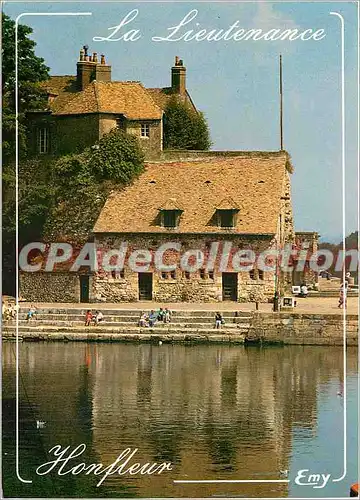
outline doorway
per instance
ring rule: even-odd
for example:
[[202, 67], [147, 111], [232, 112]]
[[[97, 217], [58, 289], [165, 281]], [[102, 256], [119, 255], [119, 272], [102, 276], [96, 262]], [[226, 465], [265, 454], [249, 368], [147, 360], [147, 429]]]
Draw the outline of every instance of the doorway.
[[80, 278], [80, 302], [85, 303], [89, 303], [89, 293], [90, 289], [89, 282], [89, 275], [81, 275]]
[[152, 273], [139, 273], [138, 276], [139, 298], [139, 300], [152, 300]]
[[222, 273], [222, 292], [223, 300], [237, 301], [238, 278], [238, 277], [237, 273]]

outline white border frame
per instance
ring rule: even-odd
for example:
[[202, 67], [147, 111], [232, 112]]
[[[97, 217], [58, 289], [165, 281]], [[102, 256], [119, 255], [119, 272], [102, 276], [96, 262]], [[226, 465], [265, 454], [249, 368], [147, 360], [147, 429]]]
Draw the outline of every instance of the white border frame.
[[[19, 264], [18, 260], [19, 242], [19, 212], [18, 208], [19, 194], [19, 158], [18, 115], [19, 111], [18, 92], [18, 23], [21, 18], [27, 16], [90, 16], [92, 12], [69, 12], [47, 13], [35, 13], [25, 12], [16, 17], [15, 24], [15, 80], [16, 150], [15, 164], [16, 168], [15, 194], [16, 206], [16, 240], [15, 244], [16, 258], [16, 304], [17, 308], [16, 321], [16, 474], [19, 480], [24, 483], [32, 483], [32, 481], [24, 479], [20, 476], [19, 469], [19, 343], [18, 334], [19, 320], [18, 316], [19, 296]], [[345, 164], [346, 159], [345, 152], [345, 81], [344, 48], [345, 23], [342, 15], [336, 12], [329, 13], [338, 17], [341, 23], [341, 116], [342, 122], [341, 133], [342, 155], [342, 214], [343, 250], [345, 256], [346, 218], [346, 188], [345, 183], [346, 179]], [[346, 382], [347, 370], [346, 343], [346, 310], [344, 306], [343, 311], [343, 378], [344, 382], [343, 391], [344, 402], [343, 423], [344, 448], [343, 455], [343, 475], [331, 481], [336, 482], [342, 481], [347, 476], [347, 386]], [[359, 104], [360, 94], [360, 41], [360, 4], [357, 0], [358, 42], [358, 121], [357, 125], [358, 139], [358, 178], [359, 180], [360, 164], [359, 156], [360, 150], [360, 108]], [[290, 479], [278, 480], [251, 480], [174, 480], [175, 483], [290, 483]], [[201, 0], [196, 3], [237, 3], [315, 3], [311, 0], [256, 0]], [[164, 0], [140, 0], [136, 3], [195, 3], [191, 0], [168, 1]], [[350, 1], [332, 0], [317, 0], [318, 3], [355, 3]], [[135, 3], [130, 0], [102, 0], [102, 3]], [[74, 0], [63, 0], [55, 3], [74, 3]], [[339, 500], [346, 497], [326, 497], [329, 500]], [[86, 3], [100, 3], [100, 0], [86, 0]], [[49, 3], [43, 0], [33, 0], [34, 3]], [[21, 0], [15, 0], [8, 3], [25, 3]], [[358, 208], [360, 199], [358, 194]], [[360, 376], [358, 371], [358, 381]]]

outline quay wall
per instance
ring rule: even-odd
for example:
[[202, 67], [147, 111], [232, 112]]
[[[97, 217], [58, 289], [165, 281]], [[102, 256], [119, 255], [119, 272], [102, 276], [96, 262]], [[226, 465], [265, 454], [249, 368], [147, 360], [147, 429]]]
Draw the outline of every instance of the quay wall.
[[[138, 312], [134, 309], [128, 317], [129, 311], [104, 310], [106, 319], [102, 325], [85, 327], [82, 318], [84, 310], [62, 309], [51, 309], [46, 312], [48, 319], [29, 322], [21, 318], [19, 322], [19, 339], [26, 341], [90, 341], [173, 342], [200, 342], [205, 343], [216, 342], [234, 344], [243, 343], [247, 344], [310, 345], [343, 345], [344, 323], [342, 314], [311, 314], [287, 312], [273, 313], [253, 312], [243, 317], [234, 311], [225, 313], [225, 326], [220, 330], [214, 330], [213, 325], [213, 311], [197, 311], [175, 312], [172, 323], [158, 324], [151, 328], [141, 328], [137, 326]], [[358, 346], [358, 315], [347, 315], [345, 325], [347, 346]], [[15, 321], [4, 321], [2, 329], [2, 339], [7, 340], [16, 340]]]
[[[313, 314], [282, 312], [269, 314], [259, 313], [254, 312], [246, 339], [249, 342], [274, 343], [309, 345], [343, 345], [344, 322], [342, 314]], [[345, 324], [347, 345], [358, 346], [358, 332], [359, 326], [358, 319], [358, 315], [347, 315]]]

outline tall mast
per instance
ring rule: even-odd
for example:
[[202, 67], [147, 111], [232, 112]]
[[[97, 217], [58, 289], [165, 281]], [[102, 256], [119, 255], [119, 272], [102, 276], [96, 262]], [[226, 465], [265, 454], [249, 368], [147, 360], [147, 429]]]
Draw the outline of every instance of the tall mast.
[[280, 149], [283, 150], [283, 95], [282, 74], [282, 56], [280, 53], [279, 66], [279, 81], [280, 101]]

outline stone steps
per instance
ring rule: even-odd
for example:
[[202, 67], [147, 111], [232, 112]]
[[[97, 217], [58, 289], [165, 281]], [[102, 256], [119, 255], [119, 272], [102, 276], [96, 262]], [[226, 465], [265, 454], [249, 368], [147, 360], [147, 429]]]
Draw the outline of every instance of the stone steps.
[[[50, 326], [58, 328], [67, 327], [75, 328], [84, 326], [84, 320], [79, 321], [63, 320], [49, 320], [36, 318], [29, 321], [23, 320], [19, 320], [19, 327], [26, 327], [39, 328], [45, 326]], [[155, 326], [162, 329], [175, 329], [179, 328], [194, 329], [208, 329], [212, 327], [214, 322], [183, 322], [179, 321], [169, 323], [157, 322]], [[133, 322], [119, 321], [112, 321], [108, 322], [106, 321], [95, 327], [97, 329], [105, 327], [112, 328], [130, 328], [137, 325], [137, 321]], [[249, 321], [236, 323], [226, 322], [224, 327], [231, 329], [249, 328], [250, 324]], [[12, 320], [4, 322], [4, 326], [16, 326], [15, 320]], [[93, 324], [90, 326], [94, 327]]]
[[[76, 314], [56, 314], [36, 313], [35, 318], [29, 321], [35, 321], [39, 322], [44, 321], [52, 321], [57, 323], [62, 321], [71, 322], [79, 322], [83, 323], [86, 315]], [[192, 317], [188, 316], [172, 315], [172, 323], [205, 323], [212, 324], [214, 321], [214, 315], [210, 316], [196, 316]], [[135, 323], [139, 320], [140, 314], [134, 315], [108, 315], [104, 315], [104, 323]], [[236, 324], [244, 322], [247, 323], [251, 319], [251, 315], [236, 317], [223, 317], [227, 323], [232, 323]], [[27, 313], [19, 313], [19, 321], [26, 321]]]
[[[61, 340], [98, 341], [147, 341], [152, 340], [156, 341], [160, 340], [165, 341], [194, 341], [235, 342], [244, 343], [248, 329], [240, 330], [236, 329], [230, 330], [224, 327], [220, 329], [178, 328], [165, 329], [156, 327], [150, 328], [131, 327], [114, 329], [110, 327], [62, 327], [48, 326], [45, 328], [41, 327], [19, 326], [19, 340], [31, 340], [35, 341], [48, 340]], [[3, 339], [10, 340], [15, 340], [16, 336], [16, 330], [14, 326], [5, 326], [2, 331]]]
[[[225, 322], [221, 329], [214, 329], [215, 311], [176, 311], [172, 310], [172, 321], [168, 323], [158, 322], [152, 327], [139, 327], [138, 323], [141, 311], [149, 313], [150, 309], [141, 307], [134, 309], [109, 309], [93, 307], [91, 311], [101, 310], [104, 316], [103, 322], [96, 326], [92, 323], [90, 327], [84, 327], [85, 314], [89, 307], [37, 307], [35, 317], [27, 322], [26, 317], [30, 306], [20, 307], [19, 314], [18, 336], [19, 340], [35, 341], [50, 340], [109, 341], [175, 341], [228, 342], [243, 343], [249, 330], [252, 317], [252, 313], [236, 310], [222, 312]], [[2, 334], [4, 339], [15, 340], [16, 336], [16, 320], [3, 322]]]
[[[98, 305], [91, 308], [92, 312], [100, 309], [104, 316], [133, 316], [137, 318], [139, 317], [141, 312], [145, 312], [150, 313], [150, 309], [139, 306], [137, 309], [105, 309]], [[42, 314], [53, 314], [57, 316], [62, 314], [69, 315], [77, 315], [84, 316], [89, 307], [83, 308], [84, 307], [74, 308], [44, 308], [40, 307], [36, 309], [37, 315]], [[172, 310], [172, 317], [187, 317], [191, 318], [200, 317], [208, 317], [213, 319], [216, 311], [196, 310], [190, 311], [178, 310], [180, 311]], [[223, 318], [246, 317], [250, 316], [249, 312], [241, 311], [238, 308], [231, 311], [222, 311]], [[20, 306], [19, 313], [26, 315], [30, 307], [24, 307]]]

